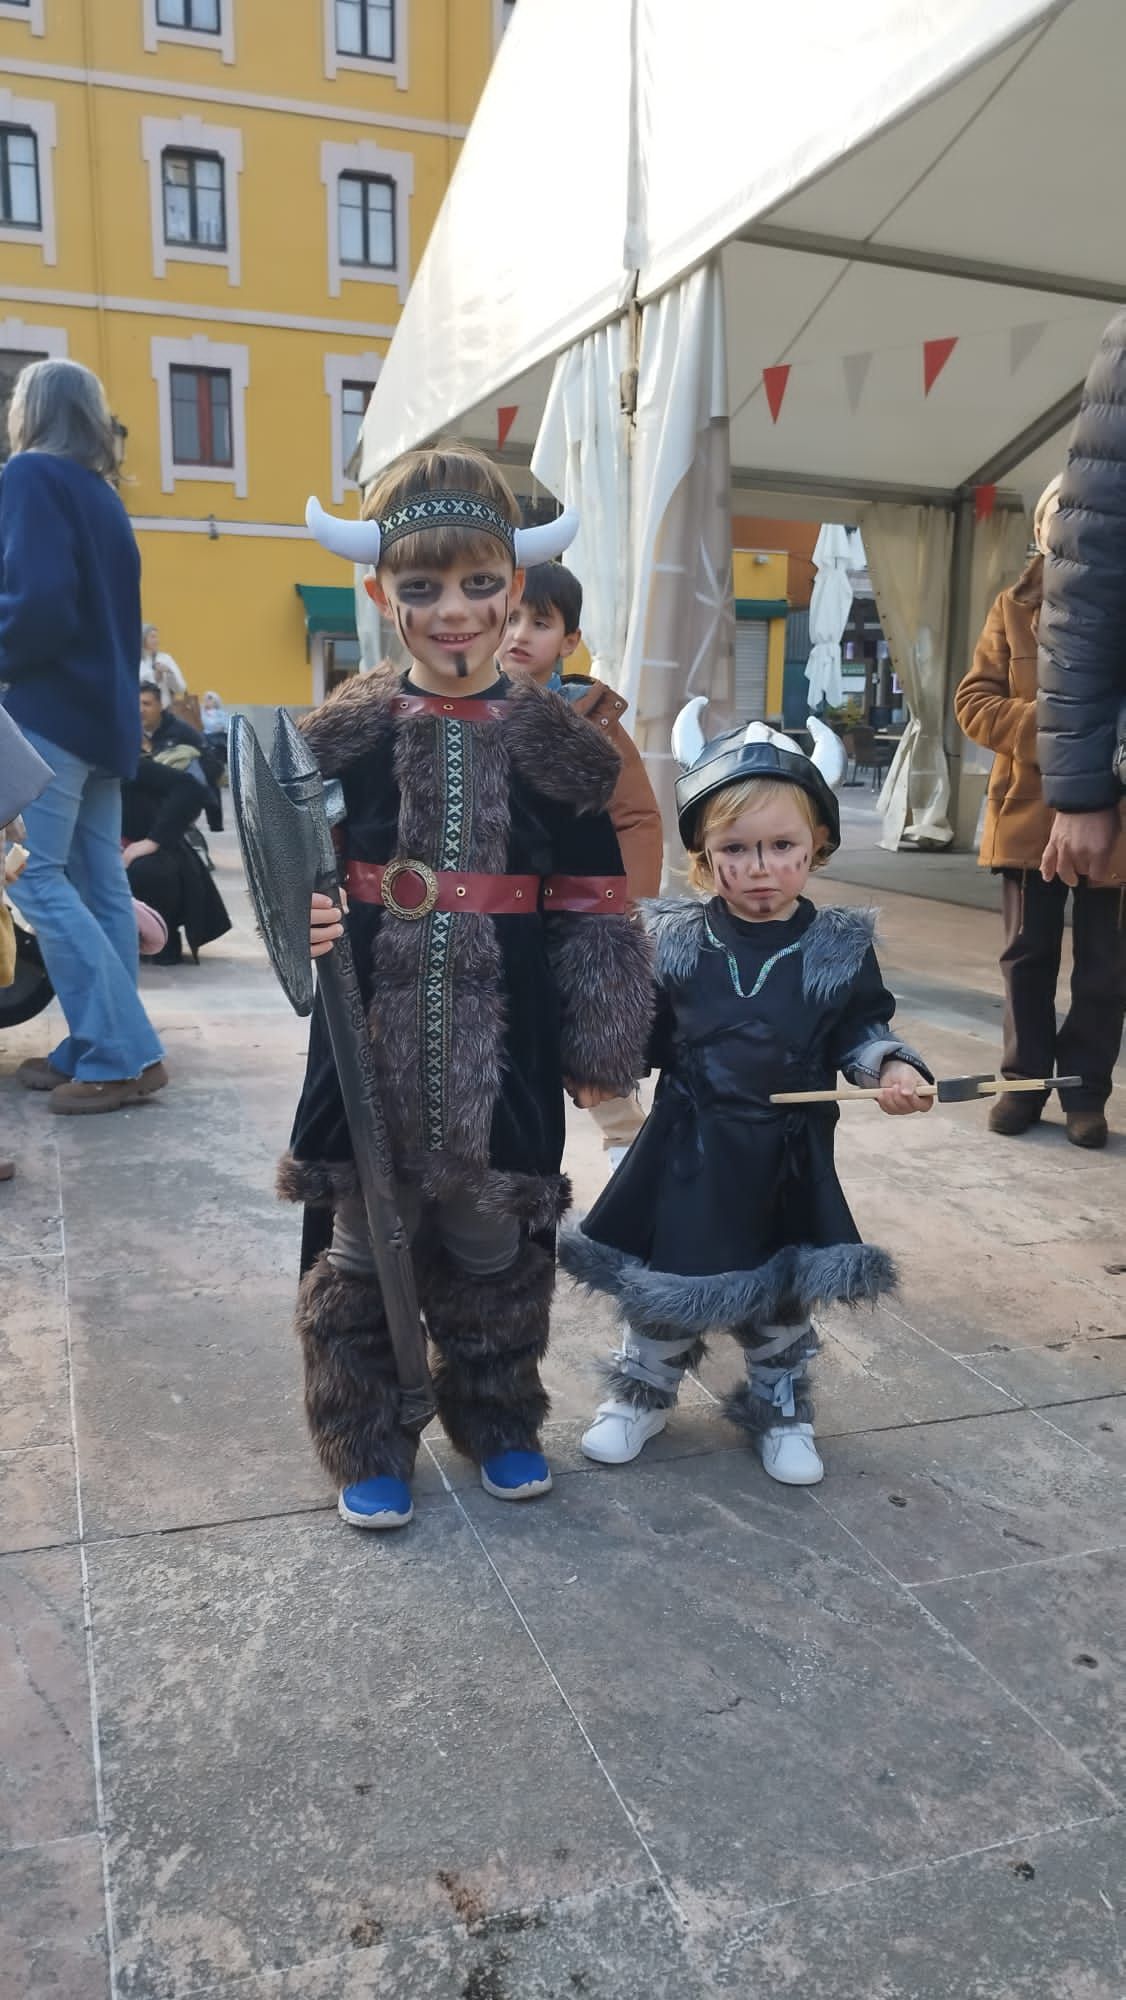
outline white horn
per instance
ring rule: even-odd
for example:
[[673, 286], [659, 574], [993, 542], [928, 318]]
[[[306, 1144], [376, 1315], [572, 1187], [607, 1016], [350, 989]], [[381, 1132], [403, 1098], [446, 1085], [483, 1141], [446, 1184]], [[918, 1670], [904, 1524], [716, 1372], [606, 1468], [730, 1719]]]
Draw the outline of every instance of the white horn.
[[378, 565], [381, 547], [381, 533], [378, 521], [345, 520], [327, 514], [314, 496], [307, 500], [305, 518], [307, 527], [325, 549], [355, 563]]
[[743, 741], [748, 744], [759, 742], [771, 744], [778, 749], [798, 755], [805, 755], [799, 744], [789, 737], [774, 729], [767, 723], [760, 721], [753, 721], [746, 729]]
[[516, 529], [514, 537], [515, 562], [518, 568], [527, 568], [556, 559], [568, 549], [579, 531], [580, 517], [574, 509], [567, 509], [551, 522], [536, 527]]
[[806, 725], [814, 744], [811, 760], [815, 767], [834, 791], [842, 785], [848, 766], [848, 755], [840, 738], [820, 718], [809, 716]]
[[706, 747], [701, 717], [709, 699], [703, 695], [692, 698], [679, 713], [673, 726], [671, 744], [673, 757], [686, 770], [693, 766]]

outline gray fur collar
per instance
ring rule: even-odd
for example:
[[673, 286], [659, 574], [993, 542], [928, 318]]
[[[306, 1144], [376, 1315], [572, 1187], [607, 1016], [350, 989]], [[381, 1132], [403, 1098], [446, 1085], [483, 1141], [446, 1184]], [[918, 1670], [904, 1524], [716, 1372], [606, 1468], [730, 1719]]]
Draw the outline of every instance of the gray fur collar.
[[[803, 985], [807, 998], [830, 1000], [854, 980], [866, 953], [875, 940], [877, 913], [872, 909], [853, 907], [822, 907], [802, 939]], [[705, 904], [697, 899], [656, 899], [640, 905], [645, 925], [654, 942], [657, 979], [663, 983], [683, 983], [693, 976], [705, 938], [704, 925]]]
[[[597, 728], [554, 691], [542, 689], [530, 680], [513, 680], [505, 697], [503, 718], [498, 725], [482, 724], [482, 728], [500, 727], [511, 766], [540, 795], [584, 813], [605, 809], [621, 771], [618, 752]], [[373, 674], [349, 678], [325, 703], [301, 720], [300, 727], [325, 778], [334, 778], [371, 751], [396, 723], [391, 703], [401, 691], [399, 671], [376, 670]]]

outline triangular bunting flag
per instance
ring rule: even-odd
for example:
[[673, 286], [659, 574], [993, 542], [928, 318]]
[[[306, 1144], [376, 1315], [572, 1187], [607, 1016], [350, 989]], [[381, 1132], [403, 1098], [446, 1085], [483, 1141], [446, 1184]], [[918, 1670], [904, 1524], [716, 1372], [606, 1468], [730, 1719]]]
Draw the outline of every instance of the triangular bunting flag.
[[958, 336], [929, 340], [924, 343], [924, 395], [928, 396], [949, 360], [958, 343]]
[[781, 364], [764, 368], [762, 372], [763, 383], [772, 420], [776, 424], [778, 420], [787, 389], [791, 370], [790, 364]]
[[975, 520], [980, 523], [989, 520], [995, 511], [998, 490], [996, 484], [978, 484], [974, 489]]
[[1037, 348], [1047, 329], [1047, 322], [1034, 322], [1013, 327], [1010, 332], [1010, 372], [1014, 375]]
[[497, 449], [503, 449], [518, 412], [519, 406], [504, 406], [498, 407], [497, 416]]
[[845, 356], [842, 363], [844, 375], [846, 394], [851, 411], [856, 415], [863, 394], [873, 357], [871, 350]]

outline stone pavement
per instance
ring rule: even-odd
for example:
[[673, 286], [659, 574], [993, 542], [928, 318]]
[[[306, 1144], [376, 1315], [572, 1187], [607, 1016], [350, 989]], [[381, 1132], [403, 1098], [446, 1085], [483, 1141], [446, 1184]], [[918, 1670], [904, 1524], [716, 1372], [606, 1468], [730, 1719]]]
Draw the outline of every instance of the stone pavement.
[[[842, 1120], [842, 1173], [863, 1228], [903, 1260], [895, 1306], [831, 1324], [819, 1375], [828, 1479], [815, 1493], [773, 1488], [716, 1409], [733, 1360], [720, 1350], [641, 1463], [615, 1474], [584, 1463], [577, 1448], [607, 1316], [571, 1293], [560, 1297], [551, 1363], [553, 1496], [528, 1508], [499, 1506], [432, 1432], [413, 1527], [397, 1538], [346, 1531], [305, 1440], [291, 1308], [298, 1221], [272, 1201], [271, 1178], [298, 1080], [302, 1034], [261, 963], [227, 836], [214, 844], [239, 929], [194, 967], [142, 974], [175, 1076], [162, 1099], [108, 1119], [57, 1121], [10, 1080], [18, 1059], [50, 1047], [44, 1019], [0, 1045], [0, 1128], [20, 1175], [0, 1192], [0, 1750], [0, 1995], [20, 2000], [477, 2000], [1122, 2000], [1118, 1917], [1126, 1898], [1126, 1313], [1123, 1140], [1099, 1156], [1067, 1148], [1056, 1113], [1024, 1141], [991, 1140], [977, 1106], [894, 1124], [859, 1105]], [[948, 1072], [989, 1068], [998, 1045], [994, 916], [893, 894], [884, 899], [885, 964], [903, 995], [902, 1024]], [[570, 1162], [586, 1200], [602, 1172], [590, 1122], [575, 1117]]]

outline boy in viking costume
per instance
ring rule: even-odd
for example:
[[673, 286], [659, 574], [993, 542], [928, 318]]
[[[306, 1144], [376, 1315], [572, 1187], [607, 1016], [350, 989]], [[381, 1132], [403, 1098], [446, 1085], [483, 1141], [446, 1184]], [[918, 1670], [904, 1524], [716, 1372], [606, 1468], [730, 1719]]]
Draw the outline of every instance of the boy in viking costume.
[[[578, 527], [573, 517], [526, 532], [504, 478], [476, 451], [456, 449], [409, 453], [368, 488], [363, 523], [332, 522], [311, 502], [309, 523], [328, 548], [374, 567], [366, 588], [398, 630], [411, 666], [349, 681], [301, 726], [323, 778], [341, 781], [344, 815], [336, 834], [350, 940], [364, 994], [422, 1311], [434, 1352], [437, 1410], [453, 1443], [478, 1464], [485, 1489], [505, 1500], [535, 1497], [552, 1484], [539, 1439], [549, 1402], [540, 1380], [554, 1280], [554, 1231], [570, 1195], [561, 1173], [564, 1088], [584, 1106], [631, 1089], [642, 1067], [653, 993], [646, 940], [629, 919], [621, 855], [605, 808], [618, 776], [616, 753], [554, 693], [500, 675], [494, 660], [526, 564], [558, 554]], [[305, 1357], [307, 1414], [321, 1461], [341, 1485], [340, 1514], [357, 1527], [387, 1528], [409, 1521], [416, 1436], [402, 1426], [393, 1352], [325, 1020], [314, 1011], [306, 1080], [279, 1186], [306, 1207], [305, 1257], [297, 1320]], [[342, 928], [331, 901], [316, 896], [310, 921], [313, 956], [331, 949]]]
[[678, 818], [694, 885], [709, 898], [651, 903], [646, 913], [655, 948], [659, 1001], [649, 1059], [661, 1072], [654, 1110], [626, 1160], [584, 1222], [564, 1237], [560, 1261], [580, 1282], [617, 1300], [626, 1327], [609, 1372], [611, 1392], [581, 1443], [587, 1456], [606, 1464], [628, 1463], [665, 1424], [684, 1375], [704, 1355], [704, 1334], [723, 1329], [744, 1349], [747, 1379], [728, 1400], [727, 1415], [751, 1435], [769, 1475], [785, 1484], [812, 1485], [822, 1478], [807, 1371], [818, 1344], [811, 1316], [821, 1305], [875, 1300], [896, 1282], [887, 1253], [861, 1242], [833, 1167], [834, 1105], [776, 1107], [772, 1093], [833, 1087], [838, 1070], [851, 1082], [881, 1089], [880, 1108], [894, 1114], [930, 1108], [915, 1086], [930, 1071], [889, 1029], [895, 1004], [882, 979], [873, 947], [873, 914], [856, 908], [817, 908], [802, 895], [809, 873], [840, 845], [839, 811], [832, 787], [843, 775], [843, 750], [827, 728], [813, 722], [815, 757], [759, 722], [704, 744], [697, 697], [679, 719], [672, 748], [687, 771], [677, 783]]

